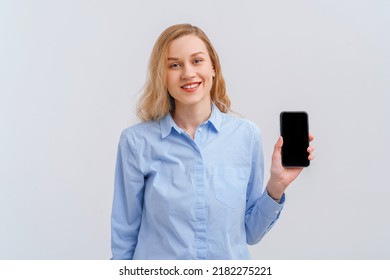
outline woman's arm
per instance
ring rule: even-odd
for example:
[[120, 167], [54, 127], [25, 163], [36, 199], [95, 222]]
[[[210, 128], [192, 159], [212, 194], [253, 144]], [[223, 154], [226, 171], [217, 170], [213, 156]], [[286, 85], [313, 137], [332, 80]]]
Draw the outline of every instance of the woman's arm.
[[260, 241], [265, 234], [272, 228], [278, 218], [283, 207], [284, 198], [278, 204], [273, 200], [264, 189], [263, 185], [264, 171], [264, 164], [262, 146], [260, 132], [256, 126], [253, 134], [252, 149], [252, 163], [250, 179], [248, 183], [247, 194], [247, 207], [245, 217], [246, 237], [248, 245], [255, 244]]
[[144, 191], [144, 176], [140, 170], [136, 155], [136, 151], [132, 146], [129, 140], [123, 132], [119, 142], [115, 174], [114, 195], [111, 222], [111, 237], [112, 259], [132, 259], [137, 244], [138, 234], [141, 222]]

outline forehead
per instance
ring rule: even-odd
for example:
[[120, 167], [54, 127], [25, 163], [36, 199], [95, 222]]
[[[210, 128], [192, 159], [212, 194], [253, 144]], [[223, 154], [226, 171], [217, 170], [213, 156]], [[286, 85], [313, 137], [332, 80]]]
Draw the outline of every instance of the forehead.
[[190, 56], [195, 53], [202, 52], [206, 55], [208, 55], [207, 47], [206, 46], [204, 42], [198, 37], [194, 35], [186, 35], [172, 41], [169, 46], [168, 51], [168, 57], [183, 57]]

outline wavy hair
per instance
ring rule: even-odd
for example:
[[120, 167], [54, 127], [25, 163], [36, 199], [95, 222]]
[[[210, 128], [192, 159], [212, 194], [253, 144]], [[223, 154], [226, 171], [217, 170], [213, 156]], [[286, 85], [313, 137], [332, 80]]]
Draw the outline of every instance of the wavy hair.
[[212, 102], [224, 113], [230, 111], [231, 102], [227, 95], [225, 81], [222, 74], [221, 67], [218, 55], [211, 42], [203, 31], [198, 27], [188, 24], [178, 24], [170, 27], [163, 31], [157, 40], [153, 48], [149, 62], [148, 74], [143, 93], [137, 105], [137, 116], [143, 121], [153, 121], [158, 120], [174, 110], [174, 101], [168, 92], [166, 79], [167, 73], [167, 59], [168, 49], [172, 41], [186, 35], [195, 35], [203, 41], [207, 49], [213, 66], [215, 71], [215, 75], [210, 93]]

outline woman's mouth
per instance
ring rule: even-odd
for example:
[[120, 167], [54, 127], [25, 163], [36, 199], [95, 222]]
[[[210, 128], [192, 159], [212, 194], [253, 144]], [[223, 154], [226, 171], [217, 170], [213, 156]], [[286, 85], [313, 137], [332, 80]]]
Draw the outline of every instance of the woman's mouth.
[[198, 82], [194, 83], [189, 83], [182, 86], [180, 87], [183, 89], [187, 91], [193, 91], [195, 90], [200, 86], [201, 82]]

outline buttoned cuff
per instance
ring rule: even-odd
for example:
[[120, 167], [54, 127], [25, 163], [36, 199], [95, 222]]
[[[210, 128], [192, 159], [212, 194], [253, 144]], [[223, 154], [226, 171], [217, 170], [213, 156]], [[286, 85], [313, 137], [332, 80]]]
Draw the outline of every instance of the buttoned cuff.
[[278, 204], [272, 197], [271, 198], [266, 190], [265, 190], [262, 196], [260, 197], [259, 202], [256, 206], [257, 210], [259, 210], [263, 215], [269, 219], [273, 219], [278, 216], [279, 216], [283, 208], [285, 200], [285, 194], [283, 194]]

